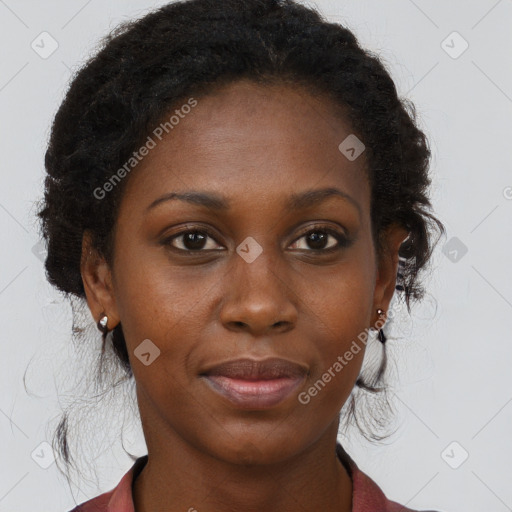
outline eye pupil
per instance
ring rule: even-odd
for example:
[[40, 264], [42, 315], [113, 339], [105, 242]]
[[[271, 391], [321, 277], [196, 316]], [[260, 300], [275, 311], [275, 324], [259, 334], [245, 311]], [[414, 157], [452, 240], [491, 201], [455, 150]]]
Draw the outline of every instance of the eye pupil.
[[324, 248], [328, 236], [326, 233], [319, 231], [314, 231], [316, 232], [311, 232], [308, 236], [308, 243], [313, 249], [318, 250]]
[[184, 239], [183, 240], [184, 246], [191, 250], [197, 250], [203, 248], [206, 237], [199, 232], [193, 231], [194, 232], [189, 232], [183, 235]]

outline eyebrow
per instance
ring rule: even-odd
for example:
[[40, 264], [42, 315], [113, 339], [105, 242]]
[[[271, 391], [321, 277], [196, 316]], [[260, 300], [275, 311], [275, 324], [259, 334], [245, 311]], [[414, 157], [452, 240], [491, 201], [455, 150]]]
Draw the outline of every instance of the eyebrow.
[[[205, 207], [212, 210], [221, 211], [226, 211], [230, 209], [230, 201], [223, 196], [215, 193], [197, 191], [193, 191], [176, 192], [168, 193], [154, 200], [146, 209], [146, 213], [157, 206], [168, 201], [178, 200]], [[326, 200], [331, 197], [340, 197], [348, 201], [355, 206], [358, 211], [360, 216], [362, 216], [361, 208], [358, 202], [348, 194], [339, 189], [332, 187], [317, 189], [310, 189], [299, 193], [295, 193], [290, 196], [285, 204], [285, 210], [290, 211], [294, 211], [314, 206]]]

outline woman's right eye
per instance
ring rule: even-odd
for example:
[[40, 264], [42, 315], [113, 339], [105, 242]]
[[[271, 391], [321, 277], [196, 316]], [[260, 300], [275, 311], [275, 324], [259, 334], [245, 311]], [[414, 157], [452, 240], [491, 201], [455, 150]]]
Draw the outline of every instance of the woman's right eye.
[[[212, 247], [204, 247], [208, 245], [208, 238], [214, 240], [213, 234], [203, 228], [193, 230], [189, 229], [176, 233], [164, 240], [163, 244], [168, 246], [172, 249], [183, 252], [201, 252], [213, 250], [219, 250]], [[213, 246], [216, 244], [209, 244]]]

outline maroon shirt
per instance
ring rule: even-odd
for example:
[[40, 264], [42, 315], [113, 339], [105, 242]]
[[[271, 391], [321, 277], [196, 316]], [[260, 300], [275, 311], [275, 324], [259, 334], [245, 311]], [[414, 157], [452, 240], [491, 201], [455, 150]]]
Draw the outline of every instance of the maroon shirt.
[[[416, 512], [386, 498], [383, 492], [373, 480], [359, 469], [356, 464], [339, 443], [335, 446], [337, 454], [352, 479], [353, 492], [352, 497], [352, 512]], [[145, 465], [148, 459], [148, 454], [137, 459], [131, 468], [122, 478], [118, 485], [113, 489], [79, 505], [70, 512], [135, 512], [132, 493], [132, 484]]]

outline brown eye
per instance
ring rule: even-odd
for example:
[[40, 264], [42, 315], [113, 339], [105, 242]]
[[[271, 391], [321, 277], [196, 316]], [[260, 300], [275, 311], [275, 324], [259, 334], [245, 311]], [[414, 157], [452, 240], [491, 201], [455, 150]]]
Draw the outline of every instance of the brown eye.
[[[207, 229], [201, 228], [203, 229], [196, 229], [192, 230], [190, 229], [179, 232], [166, 239], [163, 243], [170, 246], [178, 251], [187, 252], [203, 252], [207, 250], [215, 250], [215, 244], [208, 244], [208, 239], [214, 240], [213, 236]], [[173, 243], [178, 240], [178, 243]]]
[[311, 228], [293, 243], [293, 245], [297, 245], [297, 241], [304, 239], [305, 241], [305, 247], [291, 247], [294, 248], [322, 252], [330, 252], [335, 251], [347, 246], [349, 242], [346, 237], [339, 232], [329, 227], [321, 226]]

